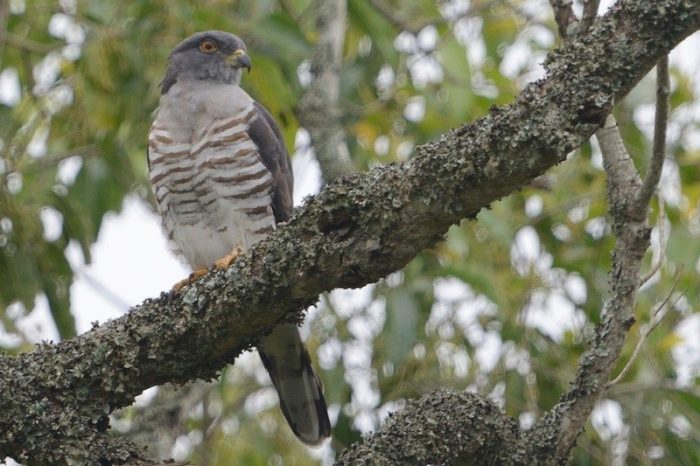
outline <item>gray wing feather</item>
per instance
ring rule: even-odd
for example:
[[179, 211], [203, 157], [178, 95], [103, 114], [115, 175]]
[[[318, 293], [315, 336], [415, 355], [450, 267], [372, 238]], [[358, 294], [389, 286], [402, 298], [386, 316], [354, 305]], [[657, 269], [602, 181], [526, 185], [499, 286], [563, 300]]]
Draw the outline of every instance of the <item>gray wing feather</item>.
[[281, 132], [271, 115], [263, 106], [256, 102], [255, 105], [258, 115], [249, 125], [248, 134], [257, 147], [263, 163], [270, 172], [273, 179], [273, 203], [272, 208], [277, 223], [287, 221], [291, 215], [293, 208], [293, 176], [291, 164]]
[[[307, 350], [300, 337], [298, 327], [288, 324], [284, 324], [275, 328], [272, 333], [262, 339], [258, 347], [260, 356], [279, 395], [281, 409], [290, 426], [299, 439], [310, 445], [317, 445], [332, 434], [321, 382], [315, 373]], [[270, 172], [273, 180], [272, 197], [272, 209], [277, 223], [287, 221], [291, 215], [293, 207], [293, 177], [291, 164], [282, 135], [275, 121], [266, 109], [256, 102], [255, 107], [258, 114], [249, 124], [248, 134], [256, 145], [263, 163]]]

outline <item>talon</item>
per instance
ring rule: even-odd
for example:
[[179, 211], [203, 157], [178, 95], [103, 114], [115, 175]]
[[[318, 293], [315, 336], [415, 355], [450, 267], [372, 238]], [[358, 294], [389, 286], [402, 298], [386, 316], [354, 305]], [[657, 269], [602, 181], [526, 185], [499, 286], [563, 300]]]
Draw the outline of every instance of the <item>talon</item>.
[[206, 274], [208, 270], [206, 268], [202, 268], [196, 270], [190, 274], [187, 278], [182, 280], [178, 282], [172, 287], [172, 291], [178, 292], [186, 286], [191, 284], [199, 278], [200, 278]]
[[223, 257], [215, 261], [214, 266], [219, 269], [227, 269], [236, 259], [240, 255], [244, 252], [240, 246], [236, 246], [230, 253]]

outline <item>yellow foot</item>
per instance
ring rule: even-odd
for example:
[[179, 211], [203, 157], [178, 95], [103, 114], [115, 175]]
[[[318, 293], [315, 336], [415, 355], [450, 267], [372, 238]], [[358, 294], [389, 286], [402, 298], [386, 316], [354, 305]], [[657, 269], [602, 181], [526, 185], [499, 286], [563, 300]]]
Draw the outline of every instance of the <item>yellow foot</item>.
[[223, 257], [222, 257], [215, 261], [214, 266], [219, 269], [226, 269], [235, 261], [238, 256], [244, 252], [240, 246], [236, 246], [230, 253]]
[[189, 275], [188, 278], [182, 280], [178, 282], [172, 287], [172, 291], [178, 292], [184, 287], [191, 284], [199, 278], [205, 275], [209, 271], [205, 268], [201, 268], [196, 270]]

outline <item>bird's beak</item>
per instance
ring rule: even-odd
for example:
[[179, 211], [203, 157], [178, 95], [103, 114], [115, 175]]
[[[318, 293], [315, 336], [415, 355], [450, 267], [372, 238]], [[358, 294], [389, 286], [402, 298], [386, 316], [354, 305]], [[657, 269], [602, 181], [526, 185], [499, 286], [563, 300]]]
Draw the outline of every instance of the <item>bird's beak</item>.
[[238, 49], [226, 57], [227, 63], [235, 67], [241, 68], [245, 68], [250, 72], [251, 66], [251, 61], [248, 55], [244, 49]]

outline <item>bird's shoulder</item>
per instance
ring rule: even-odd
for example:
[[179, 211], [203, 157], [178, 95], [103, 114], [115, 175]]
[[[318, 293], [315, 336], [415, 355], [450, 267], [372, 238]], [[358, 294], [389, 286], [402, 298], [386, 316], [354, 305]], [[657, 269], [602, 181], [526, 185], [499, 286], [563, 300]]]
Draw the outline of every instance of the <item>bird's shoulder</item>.
[[261, 160], [269, 171], [273, 179], [273, 211], [278, 222], [287, 221], [291, 214], [293, 206], [293, 176], [291, 162], [280, 129], [272, 115], [259, 102], [254, 102], [253, 109], [255, 116], [249, 123], [248, 134], [257, 147]]

